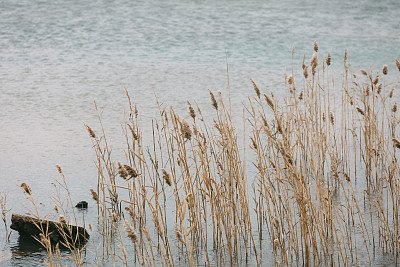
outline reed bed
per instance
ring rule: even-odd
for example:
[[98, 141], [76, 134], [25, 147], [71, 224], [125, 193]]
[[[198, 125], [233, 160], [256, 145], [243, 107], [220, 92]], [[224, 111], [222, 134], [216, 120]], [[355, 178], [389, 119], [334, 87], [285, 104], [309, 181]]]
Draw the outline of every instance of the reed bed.
[[[234, 126], [229, 96], [225, 98], [220, 91], [210, 93], [213, 118], [204, 116], [199, 106], [188, 102], [188, 113], [183, 115], [157, 101], [160, 115], [152, 121], [152, 132], [142, 133], [139, 112], [126, 90], [129, 107], [127, 120], [122, 127], [126, 146], [124, 158], [114, 159], [96, 103], [99, 119], [99, 132], [86, 125], [97, 157], [98, 180], [97, 187], [90, 190], [98, 209], [97, 230], [102, 240], [93, 244], [97, 266], [104, 258], [116, 265], [179, 266], [271, 265], [282, 266], [341, 266], [371, 264], [379, 250], [393, 264], [397, 264], [400, 246], [399, 223], [399, 166], [397, 160], [399, 147], [397, 105], [393, 99], [398, 82], [387, 82], [388, 66], [377, 72], [365, 70], [352, 74], [349, 68], [345, 52], [343, 62], [343, 73], [340, 82], [334, 82], [330, 54], [324, 57], [318, 54], [318, 46], [316, 42], [309, 66], [305, 54], [300, 74], [294, 72], [286, 74], [284, 98], [277, 99], [272, 91], [264, 92], [251, 80], [255, 94], [244, 107], [243, 125]], [[143, 144], [143, 135], [151, 136], [152, 143]], [[75, 253], [77, 266], [82, 263], [81, 254]], [[238, 129], [243, 129], [245, 138], [241, 141]]]

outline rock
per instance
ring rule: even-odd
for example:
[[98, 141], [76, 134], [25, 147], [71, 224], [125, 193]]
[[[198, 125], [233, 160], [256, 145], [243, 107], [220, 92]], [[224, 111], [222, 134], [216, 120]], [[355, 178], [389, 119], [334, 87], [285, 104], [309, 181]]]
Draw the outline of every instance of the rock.
[[77, 208], [86, 209], [88, 207], [88, 203], [85, 201], [79, 201], [81, 202], [77, 203], [75, 207]]
[[75, 226], [48, 220], [41, 220], [27, 216], [23, 215], [16, 214], [12, 214], [11, 220], [12, 224], [11, 224], [10, 228], [17, 231], [22, 235], [29, 235], [38, 238], [40, 233], [43, 232], [39, 229], [43, 229], [45, 235], [48, 234], [51, 242], [53, 244], [60, 242], [68, 243], [75, 247], [79, 247], [84, 245], [90, 237], [88, 233], [85, 228], [79, 226]]

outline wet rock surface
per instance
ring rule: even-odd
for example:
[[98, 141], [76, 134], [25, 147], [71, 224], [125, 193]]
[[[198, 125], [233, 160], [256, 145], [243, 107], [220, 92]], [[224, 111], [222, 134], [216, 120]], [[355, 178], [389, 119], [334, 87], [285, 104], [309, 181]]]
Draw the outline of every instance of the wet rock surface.
[[84, 245], [90, 237], [90, 236], [84, 227], [70, 225], [63, 223], [47, 220], [43, 220], [35, 218], [28, 216], [17, 214], [12, 214], [11, 223], [12, 221], [10, 228], [17, 231], [22, 235], [27, 235], [38, 238], [39, 234], [42, 233], [49, 236], [51, 243], [54, 244], [61, 242], [62, 245], [68, 243], [74, 247], [78, 247]]

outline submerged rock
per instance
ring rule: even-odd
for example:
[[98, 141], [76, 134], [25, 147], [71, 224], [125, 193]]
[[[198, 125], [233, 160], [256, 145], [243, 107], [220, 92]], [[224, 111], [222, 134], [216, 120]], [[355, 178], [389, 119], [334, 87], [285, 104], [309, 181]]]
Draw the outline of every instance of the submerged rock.
[[47, 220], [43, 220], [35, 218], [28, 216], [16, 214], [12, 214], [11, 220], [12, 224], [11, 224], [10, 228], [17, 231], [22, 235], [29, 235], [33, 237], [39, 238], [39, 234], [43, 233], [45, 236], [48, 235], [52, 244], [55, 244], [60, 242], [68, 243], [72, 246], [77, 247], [83, 246], [87, 241], [90, 237], [90, 236], [84, 227], [70, 225], [63, 223]]
[[86, 209], [88, 207], [88, 203], [85, 201], [79, 201], [81, 202], [77, 203], [75, 207], [77, 208]]

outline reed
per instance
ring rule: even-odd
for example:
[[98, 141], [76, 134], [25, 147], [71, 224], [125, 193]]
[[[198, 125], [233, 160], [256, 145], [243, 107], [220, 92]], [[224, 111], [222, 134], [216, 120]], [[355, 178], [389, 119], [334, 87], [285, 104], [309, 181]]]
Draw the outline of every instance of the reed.
[[[347, 51], [344, 55], [344, 69], [340, 83], [334, 83], [331, 68], [331, 55], [322, 61], [316, 41], [310, 61], [310, 76], [305, 54], [299, 76], [294, 70], [286, 77], [284, 97], [277, 99], [272, 92], [263, 92], [252, 79], [249, 83], [255, 93], [245, 106], [243, 131], [251, 134], [242, 141], [232, 118], [232, 107], [220, 91], [216, 94], [210, 91], [213, 119], [203, 115], [201, 108], [188, 102], [188, 114], [178, 114], [173, 107], [163, 106], [155, 95], [159, 110], [158, 118], [152, 120], [151, 144], [144, 144], [138, 111], [126, 89], [129, 116], [122, 126], [126, 145], [125, 158], [113, 159], [97, 105], [100, 133], [96, 133], [86, 124], [97, 157], [96, 164], [98, 171], [97, 190], [89, 189], [98, 208], [98, 233], [102, 238], [101, 249], [93, 244], [95, 251], [114, 264], [160, 265], [164, 266], [233, 265], [238, 266], [249, 261], [257, 265], [271, 264], [271, 254], [276, 266], [304, 265], [309, 266], [371, 264], [377, 248], [390, 257], [390, 262], [397, 264], [400, 243], [398, 209], [400, 203], [399, 174], [397, 155], [399, 147], [397, 105], [392, 98], [399, 83], [386, 81], [388, 66], [382, 68], [383, 78], [371, 70], [361, 70], [362, 76], [351, 74], [347, 61]], [[75, 262], [79, 265], [82, 261], [79, 254]], [[361, 257], [360, 253], [368, 254], [368, 259]], [[42, 244], [46, 245], [45, 235]]]
[[2, 218], [4, 224], [5, 232], [5, 240], [9, 241], [10, 239], [11, 232], [8, 232], [7, 219], [7, 213], [8, 213], [12, 210], [7, 208], [7, 201], [8, 193], [4, 192], [0, 192], [0, 206]]

